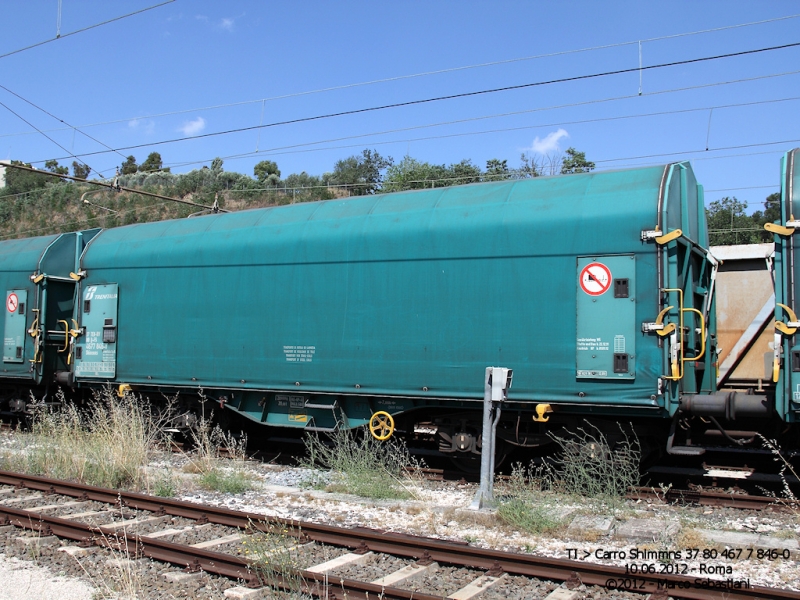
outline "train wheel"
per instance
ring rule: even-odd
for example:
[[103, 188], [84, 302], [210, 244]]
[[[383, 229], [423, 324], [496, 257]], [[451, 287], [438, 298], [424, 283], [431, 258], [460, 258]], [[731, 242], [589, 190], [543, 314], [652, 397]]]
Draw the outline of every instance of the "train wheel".
[[[457, 453], [450, 456], [451, 462], [456, 469], [465, 473], [472, 474], [479, 474], [481, 470], [481, 455], [472, 453]], [[514, 448], [498, 439], [495, 453], [495, 470], [499, 469], [505, 462]]]
[[369, 429], [372, 436], [379, 441], [384, 441], [390, 438], [394, 431], [394, 419], [390, 414], [384, 411], [380, 411], [373, 414], [369, 422]]

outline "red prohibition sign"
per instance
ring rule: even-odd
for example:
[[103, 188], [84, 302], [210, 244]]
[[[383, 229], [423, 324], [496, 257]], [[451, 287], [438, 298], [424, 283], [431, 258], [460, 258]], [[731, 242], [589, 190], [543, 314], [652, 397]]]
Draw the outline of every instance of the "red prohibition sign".
[[8, 312], [13, 313], [17, 310], [19, 303], [17, 295], [14, 293], [10, 293], [7, 299], [7, 304], [6, 304]]
[[579, 282], [581, 289], [587, 294], [591, 296], [598, 296], [603, 294], [611, 287], [612, 277], [610, 270], [606, 265], [598, 262], [593, 262], [584, 267], [580, 273]]

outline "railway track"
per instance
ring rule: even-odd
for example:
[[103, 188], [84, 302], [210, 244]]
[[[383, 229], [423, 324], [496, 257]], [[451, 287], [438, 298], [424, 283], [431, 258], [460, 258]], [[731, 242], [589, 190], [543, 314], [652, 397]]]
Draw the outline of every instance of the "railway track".
[[[695, 505], [752, 510], [800, 510], [800, 501], [769, 496], [764, 496], [748, 494], [738, 491], [725, 492], [700, 489], [686, 489], [670, 488], [664, 491], [651, 487], [637, 487], [631, 489], [627, 496], [630, 500], [637, 500], [641, 499], [681, 505]], [[474, 482], [479, 478], [473, 477], [465, 477], [463, 473], [441, 469], [423, 468], [414, 471], [429, 481], [453, 481]], [[497, 480], [508, 479], [508, 476], [496, 476]]]
[[667, 503], [687, 505], [696, 505], [753, 510], [763, 510], [767, 509], [780, 510], [800, 510], [800, 502], [794, 500], [732, 492], [723, 492], [704, 490], [686, 490], [671, 488], [665, 491], [657, 490], [653, 488], [638, 487], [631, 490], [627, 497], [631, 499], [640, 499], [657, 500]]
[[[0, 471], [0, 485], [8, 487], [0, 493], [0, 523], [76, 542], [84, 547], [103, 546], [115, 549], [124, 548], [132, 557], [144, 557], [181, 567], [188, 572], [204, 572], [237, 580], [252, 589], [266, 584], [265, 575], [241, 549], [241, 543], [251, 538], [244, 532], [291, 536], [296, 547], [312, 545], [337, 549], [334, 557], [268, 578], [270, 585], [287, 588], [291, 581], [303, 581], [304, 591], [318, 597], [336, 598], [345, 593], [348, 598], [427, 599], [442, 598], [445, 594], [431, 594], [404, 584], [436, 567], [468, 569], [474, 579], [448, 593], [447, 597], [466, 599], [516, 578], [562, 583], [555, 598], [570, 598], [568, 589], [582, 585], [660, 598], [727, 599], [745, 598], [800, 599], [798, 592], [754, 586], [747, 589], [713, 589], [713, 584], [697, 585], [697, 578], [665, 573], [630, 573], [631, 569], [575, 560], [565, 560], [476, 548], [467, 544], [363, 528], [350, 529], [274, 518], [234, 510]], [[347, 576], [336, 576], [330, 572], [348, 574], [348, 567], [376, 561], [400, 567], [366, 581]], [[193, 545], [168, 540], [191, 527], [217, 525], [216, 537]], [[119, 520], [99, 525], [80, 517], [117, 512]], [[51, 515], [59, 506], [72, 509], [72, 514]], [[85, 511], [86, 505], [104, 504], [105, 510]], [[193, 525], [175, 529], [175, 520]], [[166, 521], [171, 530], [156, 527]], [[239, 545], [239, 551], [231, 551], [231, 545]], [[540, 589], [538, 594], [524, 597], [544, 597]], [[56, 499], [60, 496], [69, 499], [65, 502]], [[226, 552], [211, 550], [224, 547]]]

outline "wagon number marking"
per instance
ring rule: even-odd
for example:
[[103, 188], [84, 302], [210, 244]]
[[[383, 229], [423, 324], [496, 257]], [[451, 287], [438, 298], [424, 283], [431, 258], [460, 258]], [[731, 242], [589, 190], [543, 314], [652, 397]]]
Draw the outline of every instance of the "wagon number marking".
[[610, 270], [606, 265], [598, 262], [593, 262], [584, 267], [580, 273], [579, 282], [581, 289], [587, 294], [591, 296], [599, 296], [605, 293], [611, 287], [612, 277]]
[[8, 295], [6, 306], [9, 313], [13, 313], [17, 310], [19, 303], [18, 297], [14, 292]]

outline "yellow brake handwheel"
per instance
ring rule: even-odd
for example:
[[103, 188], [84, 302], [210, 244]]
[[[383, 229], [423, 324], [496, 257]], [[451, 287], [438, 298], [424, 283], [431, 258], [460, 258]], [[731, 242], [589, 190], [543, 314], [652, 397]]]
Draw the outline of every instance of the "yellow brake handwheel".
[[369, 422], [369, 429], [372, 436], [379, 441], [384, 441], [390, 438], [394, 431], [394, 419], [390, 414], [384, 411], [380, 411], [373, 414]]

